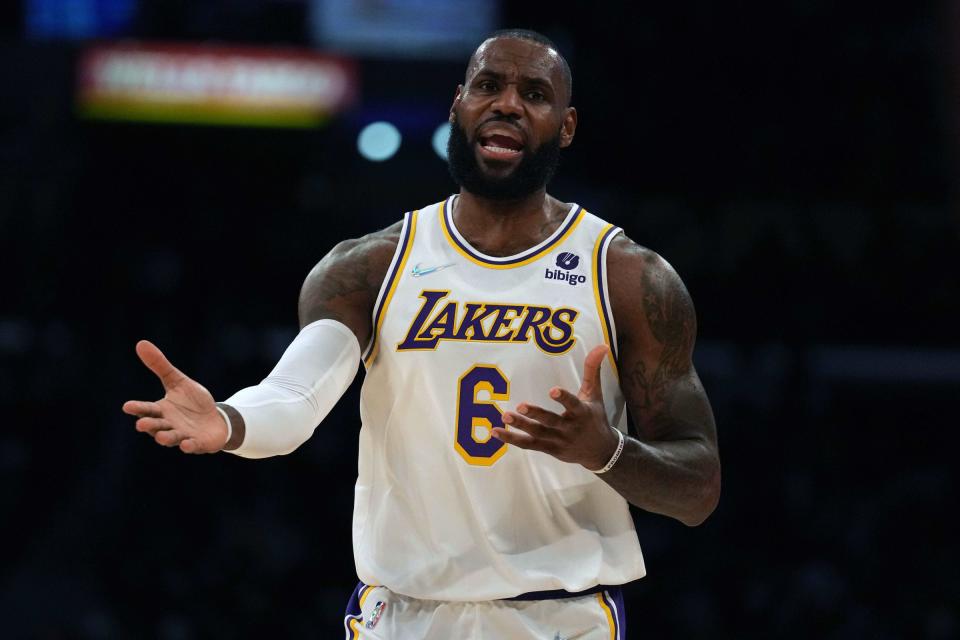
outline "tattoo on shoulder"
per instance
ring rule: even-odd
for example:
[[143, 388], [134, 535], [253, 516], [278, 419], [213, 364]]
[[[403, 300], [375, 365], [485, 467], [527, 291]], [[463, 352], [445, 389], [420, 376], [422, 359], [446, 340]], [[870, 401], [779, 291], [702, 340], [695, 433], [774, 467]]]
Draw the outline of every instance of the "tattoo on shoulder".
[[662, 259], [651, 252], [646, 258], [647, 264], [642, 276], [643, 289], [642, 302], [644, 312], [654, 338], [662, 345], [661, 366], [666, 369], [665, 373], [676, 375], [688, 369], [696, 332], [695, 312], [689, 294], [677, 275], [669, 267], [662, 264]]
[[300, 293], [299, 312], [301, 327], [320, 318], [334, 319], [351, 327], [360, 337], [370, 329], [364, 330], [364, 314], [369, 315], [399, 240], [402, 222], [398, 222], [390, 227], [357, 239], [347, 240], [338, 244], [311, 270], [304, 283]]
[[[696, 336], [696, 315], [689, 293], [678, 275], [668, 263], [655, 252], [637, 244], [622, 233], [615, 239], [611, 248], [629, 261], [629, 267], [626, 262], [623, 269], [614, 269], [611, 265], [611, 273], [622, 272], [630, 292], [622, 296], [628, 304], [639, 302], [638, 311], [642, 314], [654, 339], [665, 349], [689, 356]], [[636, 279], [634, 275], [639, 270], [641, 295], [638, 302], [634, 294]]]

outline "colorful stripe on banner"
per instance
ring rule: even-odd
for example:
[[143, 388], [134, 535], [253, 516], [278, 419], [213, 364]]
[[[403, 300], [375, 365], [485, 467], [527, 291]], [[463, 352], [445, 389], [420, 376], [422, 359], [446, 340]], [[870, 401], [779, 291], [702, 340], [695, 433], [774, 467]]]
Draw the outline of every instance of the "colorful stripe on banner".
[[113, 43], [102, 42], [87, 48], [79, 57], [77, 76], [77, 109], [82, 116], [97, 119], [227, 125], [236, 126], [317, 127], [355, 103], [359, 92], [357, 65], [353, 60], [308, 50], [285, 47], [246, 47], [121, 41]]
[[560, 226], [547, 240], [519, 255], [503, 259], [497, 259], [480, 254], [474, 250], [458, 232], [453, 222], [452, 203], [454, 195], [442, 203], [439, 212], [441, 226], [448, 241], [463, 257], [480, 266], [497, 269], [507, 269], [523, 266], [532, 262], [543, 256], [552, 248], [563, 242], [575, 229], [584, 217], [584, 209], [578, 206], [571, 212]]

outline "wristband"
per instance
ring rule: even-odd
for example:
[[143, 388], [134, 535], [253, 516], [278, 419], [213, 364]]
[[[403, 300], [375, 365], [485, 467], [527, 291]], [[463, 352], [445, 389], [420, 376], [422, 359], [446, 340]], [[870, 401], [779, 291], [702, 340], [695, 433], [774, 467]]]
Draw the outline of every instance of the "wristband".
[[603, 468], [593, 472], [596, 474], [602, 474], [607, 472], [616, 464], [623, 450], [625, 443], [625, 439], [623, 434], [618, 428], [616, 431], [619, 439], [618, 446], [610, 459]]
[[220, 407], [215, 405], [215, 409], [220, 413], [226, 424], [227, 428], [227, 437], [226, 442], [229, 442], [233, 432], [231, 420], [225, 411]]

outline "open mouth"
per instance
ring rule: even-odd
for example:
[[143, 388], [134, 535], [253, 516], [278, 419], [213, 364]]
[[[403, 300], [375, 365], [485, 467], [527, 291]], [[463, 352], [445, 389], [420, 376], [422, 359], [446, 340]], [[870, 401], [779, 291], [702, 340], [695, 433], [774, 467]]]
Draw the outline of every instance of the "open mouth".
[[509, 155], [518, 154], [522, 151], [524, 146], [522, 142], [516, 139], [506, 135], [499, 133], [481, 136], [480, 141], [481, 146], [488, 151], [498, 154], [507, 154]]
[[517, 159], [522, 156], [525, 146], [521, 132], [513, 127], [498, 123], [490, 123], [482, 127], [477, 139], [480, 147], [480, 154], [488, 159], [501, 161]]

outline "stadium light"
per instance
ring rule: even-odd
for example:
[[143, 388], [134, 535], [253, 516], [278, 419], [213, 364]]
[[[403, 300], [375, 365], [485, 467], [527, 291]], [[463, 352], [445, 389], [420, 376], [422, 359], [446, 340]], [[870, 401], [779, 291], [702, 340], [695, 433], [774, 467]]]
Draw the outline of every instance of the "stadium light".
[[361, 130], [357, 142], [358, 151], [365, 159], [376, 162], [382, 162], [392, 157], [398, 150], [402, 141], [402, 137], [397, 127], [387, 121], [377, 121], [369, 124]]
[[432, 144], [433, 148], [440, 158], [446, 160], [447, 158], [447, 145], [450, 133], [450, 124], [445, 121], [438, 126], [434, 132], [432, 138]]

